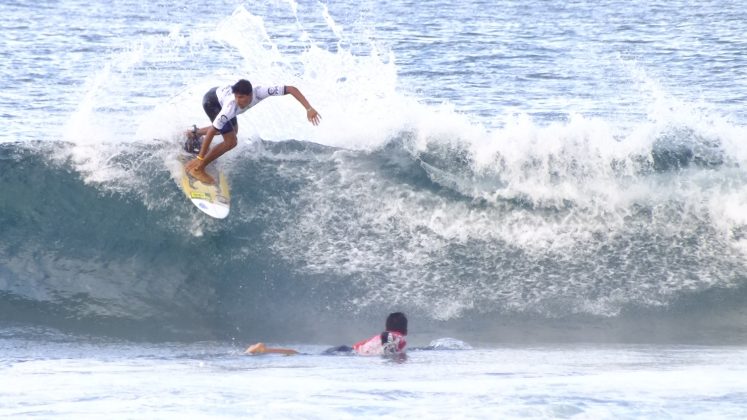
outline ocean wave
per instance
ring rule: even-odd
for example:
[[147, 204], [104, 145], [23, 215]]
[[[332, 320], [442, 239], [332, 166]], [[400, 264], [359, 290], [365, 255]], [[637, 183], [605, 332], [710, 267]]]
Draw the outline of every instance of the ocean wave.
[[[3, 320], [75, 328], [98, 334], [158, 337], [253, 337], [293, 339], [316, 338], [377, 323], [388, 310], [406, 310], [426, 325], [474, 323], [491, 332], [496, 321], [581, 319], [593, 326], [615, 321], [624, 324], [642, 313], [660, 321], [694, 306], [707, 325], [741, 329], [738, 300], [719, 305], [717, 295], [743, 294], [747, 270], [744, 263], [744, 227], [738, 219], [725, 224], [716, 205], [744, 186], [732, 179], [713, 188], [733, 167], [712, 159], [698, 171], [638, 172], [635, 183], [660, 186], [628, 201], [576, 200], [577, 192], [569, 192], [562, 206], [541, 206], [531, 198], [494, 193], [511, 188], [513, 180], [497, 172], [494, 179], [477, 177], [471, 155], [447, 148], [419, 152], [406, 132], [381, 147], [361, 152], [300, 141], [262, 142], [222, 158], [232, 189], [232, 214], [224, 221], [208, 219], [183, 198], [170, 169], [177, 148], [166, 143], [127, 146], [108, 156], [109, 177], [89, 176], [72, 157], [62, 158], [63, 143], [0, 144], [0, 172], [4, 181], [0, 214], [0, 300]], [[707, 176], [710, 188], [701, 186]], [[612, 180], [609, 189], [619, 188]]]

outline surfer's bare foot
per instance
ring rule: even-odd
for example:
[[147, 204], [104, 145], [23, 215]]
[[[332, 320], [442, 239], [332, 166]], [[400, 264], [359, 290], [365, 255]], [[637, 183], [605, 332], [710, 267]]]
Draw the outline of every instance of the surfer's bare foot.
[[185, 164], [185, 169], [190, 172], [195, 169], [200, 162], [199, 159], [193, 159], [191, 160]]
[[193, 127], [185, 132], [184, 135], [185, 135], [187, 139], [192, 140], [198, 139], [200, 135], [200, 131], [195, 124]]
[[206, 185], [211, 185], [215, 183], [214, 179], [202, 169], [195, 167], [188, 170], [189, 174], [196, 179]]

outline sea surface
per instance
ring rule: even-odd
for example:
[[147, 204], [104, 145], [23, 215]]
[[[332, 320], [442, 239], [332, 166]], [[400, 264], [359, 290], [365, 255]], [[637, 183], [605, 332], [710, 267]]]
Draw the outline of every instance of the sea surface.
[[[54, 2], [6, 1], [0, 5], [0, 116], [0, 409], [0, 416], [86, 418], [248, 417], [253, 418], [747, 418], [747, 211], [747, 11], [738, 2], [702, 1], [337, 1], [90, 2], [63, 0]], [[178, 186], [180, 145], [186, 128], [208, 125], [200, 98], [212, 86], [232, 84], [241, 77], [257, 85], [296, 85], [323, 117], [318, 128], [306, 122], [304, 108], [289, 96], [269, 99], [239, 117], [239, 146], [217, 161], [231, 180], [232, 208], [227, 220], [210, 219], [185, 200]], [[321, 356], [326, 347], [352, 343], [380, 332], [388, 312], [404, 311], [410, 320], [407, 359]], [[300, 356], [244, 356], [244, 347], [258, 341], [301, 350]]]

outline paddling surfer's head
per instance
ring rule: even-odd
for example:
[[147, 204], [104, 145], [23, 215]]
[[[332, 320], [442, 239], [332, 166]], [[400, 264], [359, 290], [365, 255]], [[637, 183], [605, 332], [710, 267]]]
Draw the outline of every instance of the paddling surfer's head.
[[400, 312], [390, 313], [386, 320], [386, 330], [389, 331], [399, 332], [403, 335], [407, 335], [407, 325], [408, 321], [404, 313]]

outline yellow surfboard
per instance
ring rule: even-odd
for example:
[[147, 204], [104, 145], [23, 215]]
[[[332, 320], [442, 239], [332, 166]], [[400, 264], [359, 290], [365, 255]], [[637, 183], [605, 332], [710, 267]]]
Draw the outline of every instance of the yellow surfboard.
[[230, 209], [230, 195], [227, 178], [221, 170], [215, 167], [214, 163], [208, 166], [206, 170], [213, 178], [217, 180], [216, 184], [211, 185], [207, 185], [189, 175], [184, 166], [190, 159], [182, 159], [182, 168], [181, 187], [188, 199], [199, 209], [206, 214], [214, 218], [222, 219], [228, 216]]

